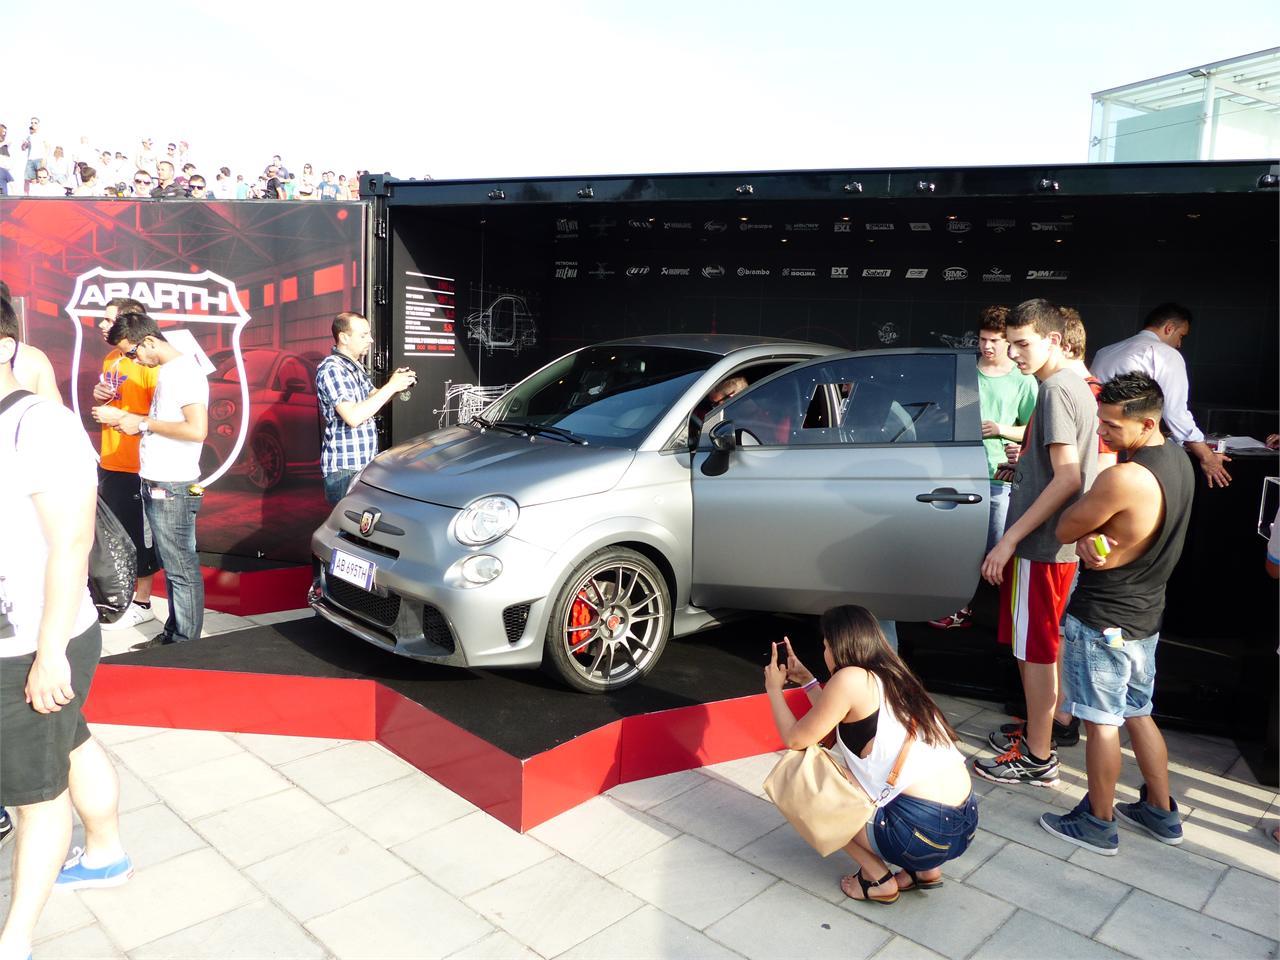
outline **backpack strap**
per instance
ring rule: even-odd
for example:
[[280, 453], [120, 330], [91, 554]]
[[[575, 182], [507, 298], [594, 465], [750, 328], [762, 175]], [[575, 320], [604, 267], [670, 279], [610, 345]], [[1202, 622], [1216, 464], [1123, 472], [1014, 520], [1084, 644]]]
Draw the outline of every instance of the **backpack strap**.
[[34, 395], [31, 391], [20, 388], [11, 392], [0, 401], [0, 415], [2, 415], [17, 403], [26, 398]]

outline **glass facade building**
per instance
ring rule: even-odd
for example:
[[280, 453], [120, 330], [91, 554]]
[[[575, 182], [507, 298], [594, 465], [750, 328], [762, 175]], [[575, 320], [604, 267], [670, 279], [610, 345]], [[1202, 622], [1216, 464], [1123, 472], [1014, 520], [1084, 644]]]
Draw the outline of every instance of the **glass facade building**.
[[1094, 93], [1089, 156], [1091, 162], [1187, 161], [1225, 159], [1260, 159], [1280, 156], [1280, 47], [1274, 48]]

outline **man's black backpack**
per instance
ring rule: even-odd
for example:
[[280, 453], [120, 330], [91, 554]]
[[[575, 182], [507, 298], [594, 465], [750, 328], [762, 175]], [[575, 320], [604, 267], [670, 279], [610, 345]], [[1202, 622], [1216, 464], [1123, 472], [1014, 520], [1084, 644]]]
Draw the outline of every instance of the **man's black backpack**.
[[[137, 573], [137, 557], [136, 548], [123, 525], [100, 495], [97, 499], [94, 542], [88, 557], [88, 586], [101, 622], [115, 622], [127, 609], [132, 599]], [[33, 395], [30, 391], [16, 390], [0, 401], [0, 415], [24, 398]], [[16, 452], [21, 416], [14, 432], [14, 444]]]

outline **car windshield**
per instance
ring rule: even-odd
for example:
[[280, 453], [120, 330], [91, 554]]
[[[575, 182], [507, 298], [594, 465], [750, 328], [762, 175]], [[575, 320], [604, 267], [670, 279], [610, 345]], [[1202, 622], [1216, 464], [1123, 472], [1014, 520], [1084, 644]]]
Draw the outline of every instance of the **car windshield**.
[[[243, 353], [243, 359], [247, 382], [251, 385], [261, 386], [266, 380], [276, 355], [275, 351], [257, 350], [250, 350]], [[210, 376], [210, 380], [218, 382], [240, 383], [240, 373], [235, 361], [234, 352], [227, 350], [215, 354], [210, 358], [216, 369]]]
[[693, 350], [636, 345], [592, 346], [565, 356], [518, 384], [488, 408], [483, 415], [487, 421], [518, 426], [557, 427], [593, 444], [618, 447], [634, 447], [645, 437], [657, 421], [701, 374], [721, 358], [716, 354]]

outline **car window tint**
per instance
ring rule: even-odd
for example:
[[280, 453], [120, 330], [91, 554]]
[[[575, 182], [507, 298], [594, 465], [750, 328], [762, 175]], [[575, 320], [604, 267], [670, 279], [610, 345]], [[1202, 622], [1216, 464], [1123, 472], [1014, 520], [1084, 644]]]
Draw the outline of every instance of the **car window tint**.
[[777, 378], [730, 401], [725, 408], [725, 419], [732, 421], [746, 445], [780, 445], [918, 443], [950, 442], [954, 437], [955, 356], [894, 354], [884, 356], [851, 358], [807, 366]]
[[900, 355], [854, 358], [831, 364], [827, 374], [838, 386], [843, 397], [839, 417], [839, 430], [843, 443], [931, 443], [952, 441], [954, 437], [956, 358], [952, 355]]

